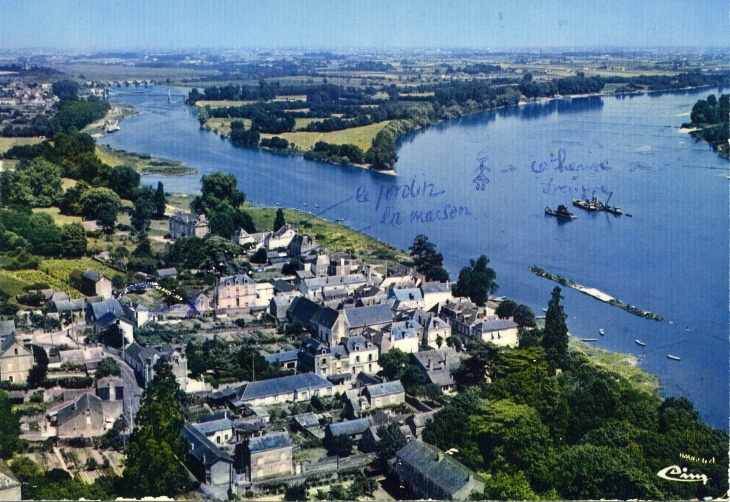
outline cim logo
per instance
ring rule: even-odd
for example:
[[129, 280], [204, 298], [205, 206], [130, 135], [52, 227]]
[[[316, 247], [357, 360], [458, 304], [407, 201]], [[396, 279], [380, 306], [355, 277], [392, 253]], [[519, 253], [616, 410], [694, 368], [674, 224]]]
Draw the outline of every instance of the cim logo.
[[657, 474], [658, 477], [671, 481], [682, 482], [702, 482], [704, 486], [709, 479], [705, 474], [696, 474], [688, 473], [688, 468], [681, 468], [677, 465], [673, 465], [660, 470]]

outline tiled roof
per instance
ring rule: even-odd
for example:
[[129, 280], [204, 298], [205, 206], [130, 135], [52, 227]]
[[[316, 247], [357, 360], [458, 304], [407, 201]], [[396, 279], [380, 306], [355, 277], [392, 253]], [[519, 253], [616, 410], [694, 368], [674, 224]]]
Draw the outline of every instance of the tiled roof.
[[250, 452], [257, 452], [270, 450], [292, 446], [292, 441], [287, 432], [280, 433], [276, 433], [250, 439], [248, 447]]
[[334, 423], [329, 424], [327, 427], [330, 431], [331, 436], [363, 434], [371, 425], [369, 418], [359, 418], [361, 419], [350, 420], [342, 422]]
[[296, 422], [303, 427], [308, 428], [319, 427], [319, 420], [314, 413], [308, 412], [310, 413], [305, 413], [297, 415], [293, 417]]
[[245, 402], [260, 398], [291, 393], [297, 390], [312, 390], [326, 388], [331, 388], [332, 384], [325, 379], [313, 373], [306, 373], [293, 375], [262, 381], [249, 383], [241, 396], [241, 401]]
[[416, 427], [424, 427], [429, 419], [433, 419], [434, 415], [435, 415], [435, 411], [431, 411], [429, 412], [415, 413], [412, 418], [413, 422]]
[[396, 453], [396, 458], [400, 461], [411, 466], [443, 491], [452, 495], [452, 496], [469, 482], [474, 473], [465, 466], [449, 455], [446, 455], [435, 447], [415, 439], [408, 443]]
[[265, 356], [266, 361], [273, 364], [279, 364], [287, 362], [296, 361], [298, 357], [299, 350], [293, 350], [272, 354]]
[[416, 288], [408, 288], [406, 289], [395, 289], [389, 290], [389, 297], [393, 297], [397, 300], [401, 302], [413, 301], [417, 301], [424, 300], [420, 289]]
[[231, 420], [227, 418], [221, 418], [221, 419], [199, 423], [194, 423], [192, 424], [197, 430], [203, 434], [207, 434], [226, 430], [230, 430], [233, 428]]
[[61, 409], [57, 414], [57, 425], [59, 426], [74, 418], [88, 409], [95, 413], [101, 414], [103, 413], [102, 408], [101, 399], [94, 395], [87, 393], [83, 393], [76, 401]]
[[[481, 324], [481, 332], [486, 333], [492, 331], [512, 329], [515, 329], [519, 326], [511, 320], [484, 320], [477, 324], [477, 325]], [[477, 326], [475, 325], [473, 328]]]
[[9, 320], [5, 321], [0, 321], [0, 337], [4, 337], [9, 335], [15, 332], [15, 324], [14, 320]]
[[236, 285], [246, 285], [255, 284], [254, 280], [246, 274], [240, 274], [238, 275], [228, 276], [220, 278], [219, 283], [222, 286], [228, 286], [229, 281], [231, 286]]
[[450, 293], [451, 289], [449, 283], [435, 282], [426, 282], [422, 283], [420, 287], [423, 294], [444, 293]]
[[101, 280], [103, 276], [99, 273], [95, 271], [91, 270], [87, 270], [82, 276], [83, 277], [94, 282], [97, 282]]
[[[348, 353], [356, 352], [366, 350], [372, 350], [373, 348], [372, 343], [367, 340], [362, 336], [355, 336], [346, 338], [344, 345]], [[371, 346], [367, 347], [369, 343]]]
[[178, 273], [177, 269], [173, 267], [174, 268], [170, 268], [160, 269], [156, 270], [156, 275], [159, 277], [170, 277], [178, 275]]
[[221, 450], [206, 437], [201, 433], [190, 423], [186, 423], [180, 433], [190, 442], [192, 449], [189, 453], [204, 465], [207, 466], [217, 463], [218, 461], [233, 462], [231, 456]]
[[309, 323], [319, 307], [318, 305], [307, 298], [303, 297], [296, 297], [292, 302], [288, 310], [289, 315], [292, 319], [301, 321], [305, 323]]
[[312, 317], [310, 321], [316, 324], [324, 326], [331, 329], [337, 321], [339, 317], [339, 312], [331, 308], [319, 306]]
[[85, 306], [85, 299], [75, 299], [73, 300], [59, 300], [54, 302], [55, 307], [57, 312], [62, 313], [60, 312], [76, 311], [83, 310]]
[[405, 392], [405, 391], [399, 379], [394, 381], [392, 381], [374, 385], [371, 385], [366, 388], [367, 391], [371, 397], [376, 397], [385, 396], [393, 394], [401, 393]]
[[378, 305], [349, 309], [345, 310], [345, 315], [348, 323], [351, 328], [356, 328], [379, 324], [384, 324], [392, 322], [393, 318], [393, 314], [389, 304], [380, 304]]
[[4, 461], [0, 459], [0, 487], [6, 489], [20, 485], [20, 483], [11, 469], [6, 465]]
[[106, 299], [96, 303], [91, 303], [89, 304], [94, 316], [98, 321], [105, 313], [112, 312], [120, 318], [124, 316], [124, 312], [120, 303], [116, 298], [112, 298], [110, 299]]

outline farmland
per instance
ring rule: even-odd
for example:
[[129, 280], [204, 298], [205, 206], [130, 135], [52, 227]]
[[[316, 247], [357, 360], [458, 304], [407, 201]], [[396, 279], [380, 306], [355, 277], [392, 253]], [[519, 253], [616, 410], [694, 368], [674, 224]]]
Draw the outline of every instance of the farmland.
[[384, 121], [382, 122], [365, 126], [330, 132], [306, 132], [302, 131], [278, 134], [262, 134], [261, 138], [270, 138], [276, 136], [283, 138], [296, 145], [299, 150], [308, 150], [314, 146], [318, 141], [339, 145], [346, 144], [352, 144], [358, 146], [364, 151], [368, 149], [372, 145], [372, 141], [375, 137], [390, 121]]

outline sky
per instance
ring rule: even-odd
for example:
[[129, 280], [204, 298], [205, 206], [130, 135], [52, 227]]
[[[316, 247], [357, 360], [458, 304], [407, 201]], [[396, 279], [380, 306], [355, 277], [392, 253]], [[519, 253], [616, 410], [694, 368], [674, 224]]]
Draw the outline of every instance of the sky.
[[725, 0], [507, 0], [103, 0], [0, 0], [0, 49], [53, 49], [70, 52], [117, 50], [167, 50], [205, 48], [217, 49], [296, 48], [463, 48], [495, 49], [555, 47], [591, 48], [612, 47], [636, 48], [665, 47], [728, 47], [730, 43], [729, 2]]

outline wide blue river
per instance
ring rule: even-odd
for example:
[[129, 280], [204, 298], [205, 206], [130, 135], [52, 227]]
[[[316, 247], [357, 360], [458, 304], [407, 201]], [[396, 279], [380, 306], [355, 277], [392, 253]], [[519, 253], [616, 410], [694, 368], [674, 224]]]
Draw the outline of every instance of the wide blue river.
[[[666, 322], [642, 319], [571, 289], [562, 289], [571, 334], [581, 338], [597, 338], [596, 346], [637, 356], [642, 367], [660, 377], [664, 396], [688, 396], [708, 424], [728, 429], [728, 228], [728, 162], [679, 130], [696, 100], [723, 89], [706, 89], [618, 98], [596, 97], [556, 101], [482, 113], [424, 128], [400, 139], [396, 176], [308, 161], [301, 157], [239, 148], [198, 126], [196, 109], [183, 105], [185, 89], [173, 89], [169, 104], [166, 88], [150, 88], [145, 92], [113, 91], [112, 99], [133, 105], [140, 114], [123, 122], [120, 131], [99, 141], [106, 145], [181, 161], [201, 172], [193, 177], [144, 177], [150, 184], [162, 180], [167, 191], [198, 192], [200, 175], [219, 170], [236, 175], [240, 187], [256, 205], [299, 207], [365, 232], [400, 249], [407, 249], [417, 234], [425, 233], [443, 255], [453, 280], [471, 259], [485, 253], [496, 271], [501, 294], [528, 305], [540, 316], [556, 284], [531, 273], [527, 267], [535, 265], [664, 317]], [[595, 195], [630, 214], [589, 213], [571, 205], [572, 199]], [[578, 218], [566, 222], [544, 215], [544, 208], [565, 204]]]

